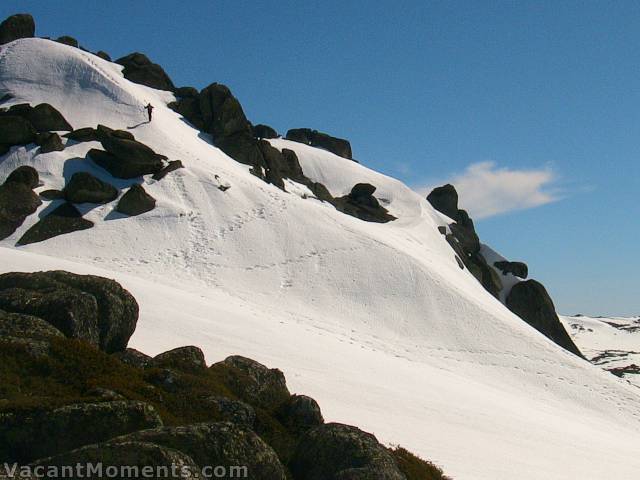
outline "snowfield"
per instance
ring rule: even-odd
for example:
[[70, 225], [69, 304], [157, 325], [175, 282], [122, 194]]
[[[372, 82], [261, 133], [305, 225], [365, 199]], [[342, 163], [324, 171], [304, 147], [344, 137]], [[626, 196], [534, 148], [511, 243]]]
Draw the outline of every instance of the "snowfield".
[[[156, 210], [131, 219], [113, 212], [115, 204], [79, 206], [96, 227], [20, 248], [15, 242], [55, 202], [46, 202], [14, 235], [0, 242], [0, 272], [63, 269], [78, 273], [92, 273], [116, 279], [137, 297], [142, 313], [130, 345], [151, 355], [188, 343], [202, 347], [210, 363], [238, 353], [284, 371], [291, 391], [310, 395], [320, 403], [326, 420], [350, 423], [375, 434], [382, 442], [399, 444], [438, 464], [455, 480], [637, 479], [640, 465], [640, 389], [568, 353], [513, 315], [469, 274], [458, 267], [453, 252], [436, 228], [447, 223], [423, 198], [398, 181], [326, 151], [281, 139], [271, 141], [273, 146], [295, 150], [307, 177], [323, 183], [336, 196], [348, 193], [356, 182], [370, 182], [378, 188], [375, 195], [397, 220], [387, 224], [368, 223], [346, 215], [317, 200], [304, 197], [305, 187], [289, 184], [289, 194], [249, 174], [248, 167], [229, 158], [166, 105], [174, 96], [129, 82], [121, 75], [121, 67], [74, 48], [41, 39], [24, 39], [0, 49], [0, 98], [6, 91], [16, 96], [7, 103], [51, 103], [76, 129], [101, 124], [130, 131], [157, 152], [183, 161], [185, 167], [158, 181], [144, 177], [144, 189], [158, 200]], [[44, 189], [61, 188], [75, 171], [88, 171], [122, 189], [136, 182], [116, 179], [84, 157], [99, 142], [68, 144], [64, 151], [37, 155], [37, 146], [16, 147], [0, 159], [0, 182], [19, 165], [32, 165], [39, 171]], [[146, 124], [142, 107], [149, 101], [155, 106], [153, 123]], [[220, 192], [215, 175], [232, 187]]]

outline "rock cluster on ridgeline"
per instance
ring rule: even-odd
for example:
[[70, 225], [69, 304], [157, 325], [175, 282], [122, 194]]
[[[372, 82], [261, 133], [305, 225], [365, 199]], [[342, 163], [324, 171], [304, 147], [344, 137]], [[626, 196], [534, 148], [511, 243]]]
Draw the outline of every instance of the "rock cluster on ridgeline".
[[524, 279], [528, 277], [528, 269], [526, 264], [522, 262], [496, 261], [491, 267], [481, 253], [481, 245], [472, 220], [466, 211], [458, 208], [458, 194], [453, 185], [448, 184], [435, 188], [426, 198], [434, 208], [454, 221], [449, 226], [450, 234], [445, 228], [440, 230], [455, 253], [455, 257], [461, 268], [466, 267], [482, 285], [485, 289], [497, 298], [503, 298], [508, 309], [560, 346], [577, 355], [582, 356], [559, 320], [552, 301], [545, 288], [533, 279], [516, 283], [509, 292], [504, 292], [501, 276], [510, 275]]
[[352, 160], [352, 152], [350, 144], [348, 140], [335, 137], [329, 135], [309, 128], [300, 128], [296, 129], [290, 129], [285, 136], [286, 139], [312, 146], [322, 148], [344, 158]]
[[138, 52], [135, 52], [118, 59], [114, 62], [124, 66], [123, 73], [125, 78], [135, 83], [141, 84], [155, 89], [173, 91], [175, 87], [171, 79], [161, 66], [150, 61], [146, 55]]
[[396, 450], [385, 447], [372, 435], [352, 426], [326, 422], [316, 401], [304, 395], [290, 395], [283, 373], [242, 356], [233, 356], [207, 367], [202, 350], [193, 346], [175, 348], [152, 357], [126, 346], [134, 328], [138, 313], [136, 300], [114, 280], [59, 271], [0, 274], [0, 352], [3, 405], [0, 414], [0, 437], [11, 441], [0, 442], [0, 456], [7, 462], [41, 467], [64, 466], [88, 463], [132, 467], [177, 466], [194, 475], [207, 466], [229, 469], [240, 466], [235, 477], [271, 480], [329, 480], [356, 479], [404, 480], [411, 478], [445, 479], [440, 470], [414, 457], [410, 468]]
[[39, 177], [37, 172], [33, 167], [27, 166], [20, 166], [11, 173], [0, 187], [0, 240], [6, 238], [15, 232], [23, 223], [28, 216], [34, 213], [42, 203], [38, 196], [33, 190], [39, 183]]
[[0, 45], [8, 43], [21, 38], [32, 38], [35, 34], [35, 23], [33, 18], [30, 14], [26, 14], [16, 14], [9, 17], [0, 24]]

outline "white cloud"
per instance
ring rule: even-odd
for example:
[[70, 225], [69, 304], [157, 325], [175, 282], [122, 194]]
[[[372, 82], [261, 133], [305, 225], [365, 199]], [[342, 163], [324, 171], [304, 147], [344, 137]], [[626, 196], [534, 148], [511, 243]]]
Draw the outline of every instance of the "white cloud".
[[[455, 175], [444, 183], [452, 183], [458, 192], [460, 206], [468, 211], [471, 217], [478, 219], [490, 217], [511, 211], [531, 208], [554, 202], [562, 198], [561, 192], [555, 185], [558, 179], [554, 171], [549, 167], [537, 169], [516, 170], [507, 168], [498, 168], [494, 162], [480, 162], [468, 166], [464, 172]], [[417, 190], [427, 195], [435, 185], [428, 187], [422, 187]]]

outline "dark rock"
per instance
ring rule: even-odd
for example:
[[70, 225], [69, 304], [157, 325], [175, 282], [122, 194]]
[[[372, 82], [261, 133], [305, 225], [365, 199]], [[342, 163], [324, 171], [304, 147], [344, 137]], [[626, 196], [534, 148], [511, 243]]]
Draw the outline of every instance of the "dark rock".
[[227, 467], [236, 466], [244, 466], [248, 469], [245, 477], [255, 480], [285, 480], [286, 476], [284, 468], [272, 448], [250, 430], [229, 422], [216, 422], [174, 427], [164, 427], [136, 432], [113, 440], [118, 443], [125, 441], [148, 442], [181, 451], [188, 455], [200, 466], [206, 465]]
[[101, 124], [98, 124], [95, 130], [98, 141], [101, 141], [107, 137], [111, 136], [114, 132], [115, 131], [111, 128]]
[[5, 144], [0, 143], [0, 156], [2, 156], [9, 152], [11, 149], [11, 145]]
[[153, 406], [141, 402], [127, 401], [117, 401], [91, 404], [74, 404], [50, 410], [44, 409], [33, 411], [0, 414], [0, 438], [12, 440], [8, 442], [0, 442], [0, 457], [7, 461], [23, 463], [58, 454], [83, 446], [100, 442], [122, 435], [148, 428], [156, 428], [163, 424]]
[[35, 23], [33, 17], [29, 14], [17, 14], [9, 17], [0, 24], [0, 45], [8, 43], [21, 38], [32, 38], [35, 33]]
[[366, 221], [381, 223], [385, 223], [394, 220], [394, 216], [390, 215], [386, 209], [380, 205], [378, 201], [373, 195], [376, 189], [373, 185], [365, 183], [359, 183], [354, 186], [349, 195], [343, 197], [335, 198], [332, 202], [336, 208], [344, 213]]
[[120, 178], [134, 178], [146, 174], [155, 174], [163, 168], [163, 161], [166, 157], [156, 153], [148, 146], [140, 142], [124, 138], [120, 138], [112, 135], [101, 137], [101, 142], [106, 151], [113, 156], [116, 160], [111, 159], [101, 164], [100, 161], [104, 161], [104, 155], [97, 158], [91, 153], [95, 150], [88, 152], [94, 161], [114, 175]]
[[458, 264], [458, 266], [461, 268], [459, 269], [463, 269], [465, 268], [464, 263], [458, 255], [455, 255], [455, 259]]
[[27, 119], [34, 127], [38, 132], [59, 131], [72, 131], [73, 129], [69, 123], [65, 119], [60, 112], [50, 105], [45, 103], [36, 106], [29, 110], [27, 117]]
[[103, 59], [104, 60], [111, 62], [112, 60], [110, 55], [106, 52], [101, 50], [101, 51], [96, 52], [96, 54], [95, 55]]
[[216, 140], [215, 145], [230, 157], [238, 162], [258, 168], [263, 169], [265, 165], [264, 160], [256, 139], [250, 134], [246, 132], [241, 132], [230, 136], [222, 137]]
[[365, 479], [388, 480], [405, 480], [405, 476], [401, 473], [391, 455], [377, 440], [373, 435], [362, 431], [355, 427], [334, 423], [329, 423], [308, 431], [300, 440], [293, 456], [291, 464], [291, 470], [296, 480], [328, 480]]
[[57, 337], [63, 337], [63, 334], [53, 326], [40, 318], [29, 315], [9, 313], [0, 309], [0, 338], [12, 337], [15, 338], [27, 338], [37, 340], [47, 340]]
[[89, 127], [85, 127], [68, 133], [62, 136], [79, 143], [82, 142], [99, 141], [96, 129]]
[[[123, 130], [112, 130], [110, 133], [112, 136], [117, 138], [129, 140], [135, 140], [135, 139], [134, 135], [130, 132]], [[101, 128], [101, 125], [97, 126]]]
[[199, 97], [200, 110], [206, 131], [212, 134], [215, 142], [222, 137], [228, 137], [240, 133], [245, 133], [252, 137], [251, 127], [238, 100], [232, 95], [228, 87], [217, 83], [213, 83], [201, 91]]
[[34, 225], [20, 238], [17, 245], [23, 245], [40, 242], [57, 236], [91, 228], [94, 224], [90, 221], [83, 218], [80, 212], [71, 203], [64, 203]]
[[285, 174], [286, 165], [285, 160], [281, 152], [277, 149], [271, 146], [269, 142], [265, 140], [258, 140], [258, 146], [265, 164], [265, 180], [283, 190], [285, 189], [283, 178]]
[[156, 200], [144, 190], [142, 186], [138, 184], [134, 184], [130, 188], [122, 197], [118, 202], [116, 207], [116, 211], [131, 216], [139, 215], [145, 213], [154, 209], [156, 204]]
[[270, 139], [279, 137], [278, 133], [272, 127], [263, 124], [253, 125], [252, 128], [253, 136], [260, 139]]
[[183, 98], [197, 98], [199, 94], [198, 90], [197, 89], [193, 87], [186, 86], [184, 87], [180, 87], [175, 89], [174, 93], [176, 97]]
[[213, 396], [206, 399], [218, 415], [221, 420], [235, 423], [249, 429], [254, 429], [256, 418], [255, 410], [250, 405], [243, 402], [225, 397], [217, 396]]
[[20, 183], [25, 185], [30, 189], [36, 189], [39, 185], [39, 175], [37, 171], [33, 167], [26, 165], [17, 167], [17, 168], [11, 172], [5, 181], [5, 183]]
[[60, 190], [53, 189], [49, 189], [38, 193], [40, 197], [50, 201], [53, 200], [64, 199], [65, 197], [64, 193]]
[[60, 136], [56, 133], [47, 132], [38, 134], [36, 142], [40, 147], [39, 153], [49, 153], [55, 151], [62, 151], [65, 147]]
[[293, 180], [297, 182], [305, 184], [310, 182], [304, 174], [297, 155], [294, 151], [289, 149], [283, 148], [281, 152], [284, 160], [284, 164], [282, 167], [284, 176]]
[[9, 146], [20, 145], [26, 145], [35, 142], [37, 132], [30, 122], [19, 116], [8, 116], [0, 116], [0, 144]]
[[64, 35], [66, 36], [61, 36], [56, 39], [56, 42], [73, 47], [78, 48], [79, 46], [78, 40], [70, 36]]
[[180, 98], [176, 101], [168, 104], [168, 107], [184, 117], [186, 119], [197, 129], [203, 131], [206, 129], [201, 115], [199, 98], [197, 97], [188, 97]]
[[168, 165], [158, 172], [151, 177], [155, 180], [160, 180], [164, 178], [167, 174], [171, 172], [185, 167], [180, 160], [172, 160], [174, 161], [169, 161]]
[[503, 287], [502, 281], [494, 269], [489, 266], [483, 256], [479, 253], [474, 253], [466, 257], [470, 270], [486, 290], [498, 299]]
[[446, 215], [453, 220], [457, 220], [458, 208], [458, 195], [456, 190], [453, 185], [447, 183], [446, 185], [433, 189], [431, 193], [427, 197], [427, 201], [438, 211]]
[[227, 366], [234, 367], [240, 374], [237, 382], [234, 386], [235, 392], [239, 397], [264, 408], [272, 408], [278, 406], [290, 396], [283, 373], [278, 369], [270, 369], [263, 365], [251, 359], [240, 356], [230, 356], [224, 360], [223, 364]]
[[325, 149], [337, 155], [348, 159], [352, 159], [352, 152], [350, 144], [347, 140], [334, 137], [316, 130], [305, 128], [298, 129], [292, 129], [287, 132], [286, 139]]
[[[31, 467], [58, 468], [79, 465], [103, 465], [104, 470], [100, 473], [91, 475], [87, 473], [83, 474], [82, 478], [93, 480], [104, 479], [107, 475], [106, 467], [126, 472], [139, 472], [139, 474], [126, 477], [134, 479], [153, 478], [144, 475], [145, 468], [152, 472], [175, 471], [179, 475], [185, 474], [195, 478], [195, 474], [200, 474], [200, 469], [189, 456], [179, 451], [147, 442], [124, 442], [120, 443], [106, 442], [87, 446], [34, 462]], [[173, 477], [157, 477], [161, 478], [175, 478]]]
[[378, 201], [371, 203], [371, 199], [376, 197], [373, 197], [373, 193], [376, 191], [376, 187], [370, 184], [366, 183], [357, 183], [352, 189], [349, 195], [350, 198], [358, 203], [366, 204], [372, 206], [378, 206]]
[[148, 86], [155, 89], [172, 91], [176, 88], [173, 83], [162, 67], [158, 64], [152, 63], [147, 56], [139, 52], [135, 52], [116, 60], [116, 63], [124, 66], [123, 73], [124, 77], [132, 82]]
[[322, 425], [324, 421], [319, 405], [314, 399], [304, 395], [293, 395], [283, 403], [279, 409], [277, 414], [282, 423], [295, 432], [300, 433], [304, 432], [312, 428]]
[[333, 203], [334, 199], [332, 195], [324, 185], [318, 182], [311, 182], [306, 184], [310, 189], [317, 199], [331, 203]]
[[[21, 181], [10, 181], [11, 175], [0, 188], [0, 239], [4, 239], [14, 233], [23, 223], [26, 217], [34, 213], [42, 203], [38, 196], [32, 190], [29, 186]], [[30, 183], [30, 178], [20, 179]], [[24, 172], [29, 170], [21, 170]]]
[[[88, 156], [98, 165], [106, 170], [115, 177], [127, 179], [136, 178], [148, 174], [154, 174], [162, 170], [163, 164], [161, 157], [151, 158], [146, 160], [134, 159], [130, 157], [121, 158], [111, 153], [96, 149], [92, 149], [88, 152]], [[132, 142], [128, 140], [119, 140], [125, 142]]]
[[497, 261], [499, 262], [494, 262], [494, 266], [500, 270], [501, 270], [504, 275], [509, 273], [523, 279], [526, 279], [528, 275], [528, 268], [526, 264], [521, 262]]
[[444, 226], [438, 226], [437, 228], [439, 233], [442, 235], [447, 235], [447, 228]]
[[480, 243], [479, 238], [472, 226], [471, 228], [454, 222], [449, 226], [452, 233], [460, 243], [465, 252], [469, 254], [478, 253], [480, 250]]
[[112, 390], [107, 389], [99, 387], [95, 387], [87, 391], [86, 394], [89, 397], [96, 397], [101, 400], [108, 401], [121, 401], [128, 400], [124, 396]]
[[152, 362], [152, 357], [149, 356], [135, 349], [131, 348], [127, 348], [124, 350], [113, 354], [117, 359], [126, 364], [138, 368], [145, 368]]
[[556, 313], [554, 305], [549, 295], [543, 285], [534, 280], [527, 280], [518, 283], [512, 288], [506, 299], [506, 306], [514, 313], [557, 344], [575, 355], [582, 357], [581, 353], [564, 328]]
[[86, 203], [103, 204], [108, 203], [116, 199], [118, 195], [118, 191], [114, 186], [99, 179], [87, 172], [78, 172], [73, 174], [70, 180], [63, 190], [66, 200], [73, 203]]
[[191, 372], [206, 369], [206, 364], [204, 354], [200, 348], [193, 346], [186, 346], [173, 349], [158, 355], [152, 360], [152, 366], [161, 368], [164, 367], [173, 368], [187, 372]]

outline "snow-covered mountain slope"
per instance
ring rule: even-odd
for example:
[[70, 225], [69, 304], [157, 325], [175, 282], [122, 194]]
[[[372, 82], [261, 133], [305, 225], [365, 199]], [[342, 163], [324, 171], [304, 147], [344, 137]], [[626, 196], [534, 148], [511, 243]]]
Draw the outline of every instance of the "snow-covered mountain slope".
[[[271, 141], [275, 147], [294, 149], [307, 176], [326, 185], [334, 196], [346, 194], [357, 181], [377, 186], [376, 196], [397, 220], [386, 224], [367, 223], [336, 211], [333, 207], [302, 195], [303, 186], [282, 191], [250, 174], [247, 167], [230, 159], [165, 105], [173, 96], [125, 81], [120, 67], [74, 48], [41, 39], [16, 40], [0, 50], [0, 91], [15, 95], [10, 103], [51, 103], [76, 128], [103, 125], [130, 130], [140, 140], [171, 159], [181, 159], [186, 166], [160, 181], [144, 178], [145, 189], [158, 200], [156, 209], [139, 217], [125, 218], [113, 212], [114, 204], [79, 206], [96, 227], [23, 247], [14, 247], [17, 240], [51, 205], [47, 202], [12, 236], [0, 242], [1, 271], [61, 268], [79, 273], [90, 272], [117, 279], [138, 298], [142, 314], [131, 345], [151, 355], [184, 344], [201, 345], [211, 363], [231, 354], [244, 354], [285, 372], [292, 391], [309, 394], [320, 402], [327, 420], [348, 422], [375, 433], [382, 441], [400, 444], [437, 463], [456, 480], [509, 479], [635, 479], [640, 468], [640, 390], [566, 352], [515, 316], [457, 265], [451, 249], [436, 228], [446, 222], [423, 198], [396, 180], [322, 150], [280, 139]], [[68, 143], [64, 151], [38, 155], [36, 146], [18, 147], [0, 159], [0, 182], [18, 165], [32, 165], [40, 172], [43, 189], [61, 188], [74, 171], [88, 171], [120, 188], [135, 182], [114, 179], [84, 156], [99, 143]], [[154, 121], [146, 125], [142, 105], [155, 104]], [[214, 175], [232, 187], [222, 193]]]
[[629, 318], [621, 317], [590, 317], [582, 315], [562, 316], [560, 318], [566, 329], [584, 354], [591, 362], [606, 370], [614, 372], [630, 382], [640, 387], [640, 317]]

